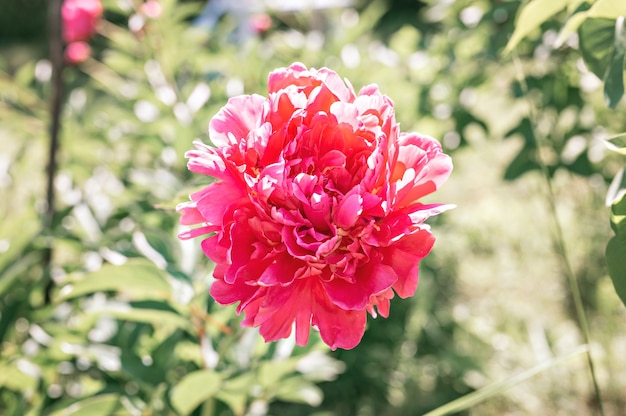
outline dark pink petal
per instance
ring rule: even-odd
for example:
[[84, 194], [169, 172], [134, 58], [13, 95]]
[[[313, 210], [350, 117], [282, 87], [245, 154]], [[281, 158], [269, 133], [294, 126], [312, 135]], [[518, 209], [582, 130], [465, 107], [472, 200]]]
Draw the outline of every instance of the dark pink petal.
[[312, 306], [315, 300], [310, 290], [311, 283], [306, 279], [301, 279], [288, 287], [276, 286], [267, 288], [266, 296], [260, 304], [258, 312], [254, 318], [253, 325], [260, 327], [260, 332], [266, 341], [272, 341], [288, 337], [291, 333], [294, 322], [298, 324], [306, 323], [306, 336], [303, 328], [297, 328], [296, 333], [299, 338], [298, 342], [307, 340], [312, 311]]
[[363, 210], [363, 198], [357, 192], [343, 198], [336, 207], [333, 217], [335, 224], [339, 227], [347, 229], [351, 227], [355, 224]]
[[364, 334], [367, 314], [364, 310], [346, 310], [338, 308], [317, 289], [313, 293], [317, 294], [316, 302], [312, 306], [313, 313], [312, 324], [318, 327], [322, 340], [333, 350], [338, 348], [347, 349], [351, 349], [358, 345]]
[[343, 309], [350, 310], [355, 310], [364, 309], [368, 303], [371, 296], [389, 288], [400, 279], [394, 269], [388, 265], [373, 261], [371, 261], [356, 270], [356, 283], [352, 283], [340, 278], [336, 278], [323, 284], [330, 300], [336, 305]]
[[222, 223], [226, 211], [236, 203], [245, 199], [247, 195], [239, 188], [230, 186], [224, 183], [218, 182], [209, 185], [201, 191], [193, 195], [192, 198], [197, 198], [196, 203], [197, 208], [206, 222], [217, 225]]
[[435, 240], [431, 233], [427, 230], [419, 230], [418, 232], [406, 236], [388, 248], [384, 249], [384, 262], [393, 268], [397, 274], [398, 278], [393, 287], [399, 297], [406, 298], [414, 295], [418, 285], [418, 277], [419, 263], [431, 250]]
[[228, 265], [228, 261], [227, 257], [228, 251], [228, 247], [223, 245], [219, 235], [215, 235], [204, 239], [201, 244], [201, 248], [207, 257], [218, 265]]
[[285, 286], [293, 282], [297, 270], [305, 264], [291, 257], [288, 253], [283, 252], [275, 257], [272, 262], [259, 277], [258, 283], [263, 286], [277, 286], [275, 285]]
[[252, 298], [257, 291], [262, 290], [257, 286], [252, 286], [241, 282], [227, 283], [222, 280], [216, 280], [211, 284], [210, 291], [211, 296], [219, 303], [225, 305], [241, 302], [246, 303], [246, 301]]

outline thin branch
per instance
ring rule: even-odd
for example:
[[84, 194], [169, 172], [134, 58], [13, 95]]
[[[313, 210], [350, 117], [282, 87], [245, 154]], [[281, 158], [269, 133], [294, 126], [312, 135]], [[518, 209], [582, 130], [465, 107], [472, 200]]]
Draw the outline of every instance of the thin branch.
[[[52, 68], [50, 114], [49, 149], [49, 156], [46, 171], [47, 178], [46, 199], [46, 210], [44, 220], [44, 231], [51, 237], [53, 233], [53, 224], [55, 217], [55, 196], [54, 181], [57, 170], [57, 155], [59, 147], [59, 135], [61, 128], [61, 118], [63, 87], [62, 73], [63, 69], [63, 58], [62, 25], [61, 16], [62, 0], [50, 0], [48, 12], [49, 38], [49, 52]], [[45, 289], [44, 298], [46, 303], [50, 302], [53, 281], [51, 277], [51, 266], [53, 254], [52, 242], [48, 241], [44, 254], [44, 269]]]

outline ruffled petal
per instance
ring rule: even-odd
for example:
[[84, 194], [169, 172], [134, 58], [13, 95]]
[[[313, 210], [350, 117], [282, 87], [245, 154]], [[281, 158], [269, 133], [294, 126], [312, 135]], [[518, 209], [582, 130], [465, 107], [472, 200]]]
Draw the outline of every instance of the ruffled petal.
[[212, 142], [218, 147], [224, 147], [237, 144], [241, 139], [246, 138], [250, 131], [260, 126], [259, 120], [262, 113], [263, 104], [266, 99], [259, 95], [244, 95], [230, 98], [227, 103], [212, 119], [209, 125], [209, 135]]
[[392, 266], [373, 261], [370, 262], [356, 270], [356, 283], [352, 283], [340, 278], [336, 278], [324, 283], [323, 284], [330, 300], [336, 305], [343, 309], [350, 310], [355, 310], [364, 309], [369, 302], [371, 296], [390, 288], [398, 279], [397, 273]]
[[404, 237], [394, 244], [384, 249], [384, 262], [394, 269], [399, 279], [393, 284], [393, 288], [400, 298], [406, 298], [414, 295], [418, 284], [418, 277], [419, 263], [430, 251], [434, 245], [435, 237], [427, 230], [420, 230], [417, 232]]

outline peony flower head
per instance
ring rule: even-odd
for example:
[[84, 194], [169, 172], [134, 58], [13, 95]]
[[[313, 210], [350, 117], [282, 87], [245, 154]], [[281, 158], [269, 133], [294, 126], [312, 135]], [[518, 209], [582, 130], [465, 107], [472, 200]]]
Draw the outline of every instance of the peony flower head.
[[96, 33], [96, 25], [103, 13], [103, 7], [100, 0], [65, 0], [62, 5], [63, 39], [67, 44], [78, 41], [87, 41]]
[[364, 333], [367, 315], [387, 317], [394, 293], [403, 298], [412, 296], [417, 288], [419, 263], [431, 250], [435, 240], [424, 220], [450, 207], [446, 205], [421, 203], [420, 199], [439, 188], [452, 171], [451, 161], [436, 140], [416, 133], [402, 133], [395, 119], [393, 102], [374, 85], [364, 86], [357, 95], [349, 83], [327, 68], [309, 69], [299, 63], [269, 73], [268, 96], [247, 95], [231, 98], [210, 122], [209, 133], [215, 148], [196, 141], [196, 149], [187, 153], [188, 167], [192, 172], [218, 179], [190, 196], [190, 201], [178, 205], [182, 225], [197, 226], [179, 235], [184, 239], [202, 236], [201, 250], [216, 264], [210, 294], [220, 304], [238, 303], [237, 311], [246, 315], [241, 325], [258, 327], [266, 342], [288, 337], [294, 329], [297, 344], [306, 345], [312, 325], [318, 330], [323, 341], [333, 349], [356, 347]]

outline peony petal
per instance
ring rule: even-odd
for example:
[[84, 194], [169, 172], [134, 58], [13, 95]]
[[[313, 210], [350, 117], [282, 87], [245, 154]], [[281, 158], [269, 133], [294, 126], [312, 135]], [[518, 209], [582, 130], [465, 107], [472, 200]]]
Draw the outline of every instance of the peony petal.
[[198, 198], [196, 202], [197, 209], [204, 218], [206, 222], [216, 225], [221, 225], [226, 211], [239, 202], [246, 202], [246, 193], [238, 187], [229, 186], [229, 184], [219, 182], [213, 183], [197, 193], [193, 194], [192, 198]]
[[405, 236], [393, 245], [384, 249], [384, 262], [393, 268], [399, 279], [394, 283], [393, 288], [400, 298], [406, 298], [414, 295], [418, 285], [418, 273], [420, 260], [426, 256], [431, 250], [435, 240], [433, 235], [428, 230], [420, 230], [413, 234]]
[[233, 97], [229, 99], [227, 103], [212, 119], [209, 125], [209, 135], [213, 143], [218, 147], [223, 147], [237, 144], [239, 140], [245, 138], [251, 130], [261, 125], [260, 118], [265, 98], [257, 94]]
[[285, 286], [291, 284], [295, 278], [296, 272], [303, 264], [303, 263], [295, 259], [285, 252], [277, 256], [276, 256], [270, 266], [266, 268], [259, 278], [258, 283], [263, 286], [274, 286], [278, 285]]
[[336, 305], [343, 309], [350, 310], [355, 310], [364, 309], [369, 302], [371, 296], [383, 291], [391, 287], [395, 284], [399, 277], [394, 269], [388, 265], [373, 261], [370, 262], [356, 270], [356, 283], [352, 283], [340, 278], [336, 278], [324, 283], [323, 284], [330, 300]]
[[206, 220], [201, 214], [196, 206], [196, 202], [192, 201], [177, 204], [176, 211], [181, 213], [180, 224], [183, 225], [193, 225], [205, 222]]
[[303, 85], [299, 78], [303, 78], [306, 79], [309, 72], [307, 68], [302, 63], [296, 62], [286, 68], [278, 68], [271, 72], [268, 77], [268, 92], [271, 93], [281, 90], [293, 85]]
[[223, 305], [229, 305], [238, 302], [247, 303], [246, 301], [251, 299], [255, 295], [257, 291], [264, 291], [264, 289], [257, 286], [252, 286], [241, 282], [227, 283], [222, 280], [216, 280], [211, 284], [210, 291], [210, 295], [219, 303]]
[[321, 339], [333, 350], [338, 348], [347, 349], [351, 349], [358, 345], [364, 334], [367, 317], [365, 310], [344, 310], [336, 307], [331, 303], [322, 298], [318, 298], [315, 304], [313, 304], [313, 317], [311, 323], [319, 328]]
[[202, 226], [204, 227], [199, 227], [188, 230], [184, 232], [179, 233], [178, 236], [180, 239], [185, 240], [197, 237], [202, 235], [206, 235], [215, 232], [219, 230], [219, 228], [214, 226]]
[[363, 198], [357, 192], [343, 198], [336, 207], [333, 217], [335, 224], [339, 227], [346, 229], [354, 226], [363, 210]]

